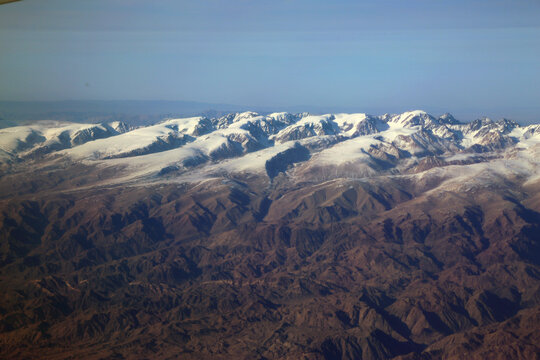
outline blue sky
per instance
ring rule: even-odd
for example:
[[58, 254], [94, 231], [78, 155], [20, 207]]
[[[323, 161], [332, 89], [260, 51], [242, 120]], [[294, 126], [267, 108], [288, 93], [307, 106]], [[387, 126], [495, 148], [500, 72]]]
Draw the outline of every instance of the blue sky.
[[234, 104], [282, 109], [307, 107], [340, 111], [395, 112], [418, 108], [437, 113], [449, 111], [466, 119], [482, 115], [498, 117], [506, 116], [524, 121], [540, 120], [540, 2], [536, 0], [486, 1], [381, 0], [377, 1], [261, 0], [169, 0], [153, 1], [131, 0], [24, 0], [20, 2], [0, 6], [0, 100], [130, 99], [143, 100], [182, 100]]

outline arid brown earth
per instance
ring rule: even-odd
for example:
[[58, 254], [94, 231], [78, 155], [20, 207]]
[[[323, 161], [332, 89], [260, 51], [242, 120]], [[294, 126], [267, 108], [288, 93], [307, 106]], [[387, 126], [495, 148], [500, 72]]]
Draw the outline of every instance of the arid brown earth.
[[[473, 187], [465, 192], [439, 190], [437, 181], [422, 182], [413, 177], [380, 176], [367, 179], [334, 179], [326, 182], [294, 181], [280, 172], [273, 180], [263, 176], [218, 178], [197, 183], [171, 183], [86, 187], [112, 174], [80, 165], [53, 170], [21, 171], [0, 177], [0, 359], [409, 359], [540, 359], [540, 182], [507, 181], [503, 184]], [[419, 165], [429, 168], [442, 165], [432, 160]]]

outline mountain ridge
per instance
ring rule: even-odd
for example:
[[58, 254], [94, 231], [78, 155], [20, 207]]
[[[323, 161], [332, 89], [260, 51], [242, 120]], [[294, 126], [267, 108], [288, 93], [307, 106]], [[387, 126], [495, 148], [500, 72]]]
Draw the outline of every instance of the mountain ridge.
[[437, 118], [422, 111], [394, 115], [338, 114], [321, 115], [277, 113], [262, 116], [252, 112], [230, 114], [222, 117], [171, 119], [146, 127], [52, 123], [0, 131], [0, 147], [6, 154], [0, 168], [0, 353], [9, 358], [86, 359], [119, 358], [253, 359], [430, 359], [539, 358], [540, 304], [540, 125], [521, 126], [508, 120], [460, 123], [447, 114]]
[[[234, 113], [217, 118], [195, 117], [180, 119], [170, 119], [151, 126], [132, 128], [122, 123], [75, 125], [64, 123], [49, 123], [11, 128], [0, 130], [0, 147], [3, 162], [7, 163], [33, 156], [37, 153], [52, 153], [74, 159], [87, 161], [126, 158], [140, 164], [140, 168], [148, 165], [147, 175], [169, 173], [175, 169], [176, 173], [205, 165], [215, 166], [217, 162], [238, 158], [259, 151], [259, 158], [275, 152], [276, 145], [286, 148], [295, 148], [299, 144], [321, 159], [331, 156], [334, 145], [345, 150], [350, 162], [360, 162], [363, 155], [369, 156], [368, 167], [376, 163], [389, 167], [396, 166], [395, 157], [412, 159], [417, 162], [424, 156], [436, 156], [446, 153], [485, 153], [506, 149], [519, 143], [524, 146], [537, 139], [538, 125], [521, 126], [510, 120], [504, 119], [493, 121], [487, 118], [476, 120], [470, 123], [461, 123], [449, 114], [436, 118], [419, 110], [396, 115], [338, 114], [320, 115], [280, 113], [261, 115], [254, 112]], [[66, 130], [62, 131], [62, 126], [67, 129], [76, 127], [80, 133], [98, 131], [99, 135], [88, 133], [84, 139], [79, 133], [71, 134]], [[232, 166], [225, 165], [221, 170], [236, 171]], [[155, 169], [158, 163], [162, 164], [161, 169]]]

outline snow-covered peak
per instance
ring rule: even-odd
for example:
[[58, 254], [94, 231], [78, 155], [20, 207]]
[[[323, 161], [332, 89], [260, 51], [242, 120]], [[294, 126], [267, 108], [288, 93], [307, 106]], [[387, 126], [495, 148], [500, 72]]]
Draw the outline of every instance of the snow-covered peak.
[[162, 123], [155, 125], [155, 129], [164, 126], [177, 132], [194, 136], [201, 135], [205, 134], [214, 130], [213, 125], [210, 120], [205, 117], [190, 117], [192, 118], [169, 119]]
[[388, 129], [388, 125], [378, 117], [373, 116], [362, 113], [357, 113], [355, 114], [336, 114], [333, 119], [334, 123], [338, 126], [340, 133], [349, 137], [353, 137], [367, 135], [380, 132]]
[[116, 124], [119, 128], [120, 132], [108, 124], [84, 124], [67, 122], [51, 121], [42, 121], [35, 124], [26, 126], [19, 126], [0, 130], [0, 149], [12, 155], [19, 154], [32, 154], [38, 149], [40, 154], [58, 150], [92, 141], [97, 139], [104, 138], [119, 134], [122, 130], [120, 124]]
[[426, 126], [433, 125], [435, 119], [424, 111], [420, 110], [415, 110], [392, 116], [389, 121], [393, 123], [398, 124], [404, 127], [421, 126]]
[[368, 115], [364, 113], [358, 113], [350, 114], [343, 113], [334, 115], [334, 121], [339, 128], [342, 132], [348, 134], [346, 135], [352, 136], [357, 128], [358, 124], [366, 120]]
[[470, 131], [475, 131], [480, 129], [484, 127], [490, 127], [495, 123], [490, 118], [486, 117], [483, 117], [478, 119], [474, 120], [468, 124], [468, 129], [472, 130]]
[[244, 121], [248, 119], [257, 117], [259, 114], [255, 112], [248, 111], [240, 113], [233, 113], [217, 118], [212, 119], [212, 122], [217, 129], [222, 128], [228, 127], [232, 124]]
[[287, 112], [274, 112], [276, 113], [271, 113], [267, 115], [267, 117], [272, 119], [279, 120], [285, 120], [294, 115]]
[[450, 125], [456, 125], [461, 123], [450, 113], [445, 113], [438, 118], [438, 122], [441, 124]]
[[46, 139], [41, 132], [32, 127], [28, 126], [19, 126], [15, 127], [0, 129], [0, 149], [10, 154], [26, 149], [32, 146], [37, 143], [45, 141]]
[[309, 115], [301, 118], [296, 122], [279, 131], [272, 139], [279, 143], [282, 143], [288, 141], [301, 139], [314, 136], [335, 134], [337, 130], [333, 122], [335, 115], [327, 114], [325, 115]]
[[[292, 166], [300, 168], [298, 174], [311, 174], [321, 167], [329, 168], [334, 167], [333, 176], [356, 173], [371, 177], [381, 172], [400, 173], [421, 162], [422, 166], [415, 167], [416, 171], [427, 166], [439, 166], [440, 161], [422, 162], [423, 158], [432, 156], [450, 158], [467, 154], [496, 157], [506, 151], [520, 151], [540, 146], [540, 124], [523, 127], [508, 119], [495, 121], [485, 118], [462, 124], [448, 113], [437, 118], [421, 110], [395, 115], [372, 116], [364, 113], [315, 115], [306, 113], [295, 114], [280, 112], [263, 115], [253, 112], [234, 113], [215, 118], [197, 117], [167, 119], [160, 123], [134, 129], [118, 122], [106, 124], [80, 124], [57, 122], [46, 122], [0, 130], [0, 162], [5, 163], [23, 160], [29, 156], [45, 156], [49, 153], [69, 157], [74, 160], [111, 166], [121, 165], [130, 171], [131, 176], [171, 176], [175, 174], [208, 173], [209, 169], [231, 172], [256, 168], [260, 171], [269, 170], [272, 178]], [[258, 166], [251, 166], [247, 163], [256, 159]]]
[[132, 128], [127, 124], [121, 121], [114, 121], [107, 124], [113, 129], [119, 133], [123, 133], [132, 130]]

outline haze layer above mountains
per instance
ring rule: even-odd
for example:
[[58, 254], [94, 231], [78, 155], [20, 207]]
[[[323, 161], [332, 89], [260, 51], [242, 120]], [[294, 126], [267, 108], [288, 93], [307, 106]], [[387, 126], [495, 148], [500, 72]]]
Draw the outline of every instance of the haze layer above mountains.
[[167, 120], [151, 126], [134, 128], [124, 123], [84, 124], [50, 122], [0, 129], [0, 352], [12, 358], [149, 358], [384, 359], [539, 358], [540, 330], [540, 125], [521, 126], [510, 120], [481, 119], [463, 124], [447, 114], [437, 118], [419, 110], [396, 115], [338, 114], [319, 115], [280, 113], [261, 115], [252, 112], [236, 113], [214, 118], [200, 117]]

